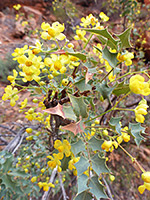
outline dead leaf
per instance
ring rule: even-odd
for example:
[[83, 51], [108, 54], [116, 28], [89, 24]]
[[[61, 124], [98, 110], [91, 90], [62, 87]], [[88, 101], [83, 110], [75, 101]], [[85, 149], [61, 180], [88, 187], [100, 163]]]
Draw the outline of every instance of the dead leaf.
[[66, 118], [64, 113], [63, 110], [63, 106], [58, 103], [58, 105], [54, 107], [44, 110], [44, 112], [46, 112], [50, 114], [57, 115], [58, 115], [65, 119]]
[[74, 133], [74, 135], [76, 135], [81, 132], [84, 132], [84, 130], [80, 128], [83, 127], [85, 130], [85, 126], [81, 121], [80, 119], [80, 121], [72, 123], [71, 123], [68, 125], [62, 127], [62, 129], [64, 129], [70, 131]]

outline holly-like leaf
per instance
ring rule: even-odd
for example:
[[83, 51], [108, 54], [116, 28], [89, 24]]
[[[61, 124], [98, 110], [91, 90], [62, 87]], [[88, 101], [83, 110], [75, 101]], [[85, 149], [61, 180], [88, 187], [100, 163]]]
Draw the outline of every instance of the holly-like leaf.
[[10, 175], [6, 174], [5, 174], [0, 178], [2, 179], [2, 183], [5, 184], [6, 188], [9, 188], [13, 190], [11, 191], [15, 191], [16, 190], [16, 186], [17, 186], [15, 182], [13, 181], [12, 180]]
[[92, 194], [91, 194], [87, 191], [85, 191], [81, 193], [76, 196], [74, 200], [92, 200], [93, 199]]
[[85, 150], [85, 145], [82, 141], [81, 138], [80, 140], [72, 144], [71, 145], [71, 150], [75, 156], [77, 154], [80, 152]]
[[10, 174], [8, 175], [13, 176], [26, 177], [28, 177], [30, 175], [26, 173], [25, 172], [18, 169], [16, 170], [12, 170], [14, 171], [8, 173]]
[[90, 165], [89, 160], [82, 156], [81, 156], [79, 161], [78, 162], [74, 164], [77, 170], [78, 177], [79, 176], [82, 174], [83, 174], [83, 172], [87, 170]]
[[89, 189], [87, 186], [88, 176], [87, 176], [84, 174], [82, 174], [82, 175], [78, 177], [77, 181], [78, 187], [78, 194], [83, 193], [81, 192], [85, 191]]
[[86, 55], [82, 53], [78, 52], [66, 52], [66, 54], [74, 56], [80, 59], [80, 60], [84, 60], [82, 61], [86, 60]]
[[109, 65], [113, 68], [115, 68], [116, 67], [118, 62], [117, 58], [117, 54], [119, 53], [113, 53], [108, 50], [107, 46], [105, 46], [105, 47], [102, 51], [102, 57], [106, 60], [108, 61]]
[[112, 117], [110, 121], [109, 122], [109, 123], [121, 136], [121, 124], [119, 123], [122, 117]]
[[4, 164], [3, 165], [3, 172], [5, 173], [10, 170], [10, 169], [12, 166], [12, 165], [14, 158], [12, 154], [6, 156], [6, 160]]
[[98, 155], [98, 153], [94, 155], [91, 159], [92, 164], [92, 168], [96, 173], [98, 176], [102, 173], [109, 173], [109, 170], [106, 165], [106, 161], [105, 158], [100, 158]]
[[120, 34], [116, 34], [117, 37], [119, 37], [121, 44], [121, 48], [129, 48], [133, 46], [131, 45], [130, 40], [131, 29], [132, 29], [131, 27], [127, 29], [122, 33]]
[[[97, 29], [88, 29], [84, 28], [83, 30], [87, 31], [88, 32], [89, 32], [102, 36], [107, 39], [107, 46], [111, 47], [112, 49], [116, 49], [117, 51], [117, 45], [119, 40], [118, 39], [116, 40], [112, 35], [107, 29], [107, 28], [101, 30]], [[103, 41], [104, 43], [104, 40]]]
[[101, 84], [97, 84], [96, 87], [97, 91], [100, 92], [104, 99], [108, 99], [109, 102], [110, 100], [110, 96], [114, 88], [109, 87], [105, 81], [104, 80]]
[[81, 132], [84, 132], [85, 126], [81, 120], [80, 121], [71, 123], [67, 125], [62, 127], [62, 129], [70, 131], [74, 133], [74, 135], [76, 135]]
[[66, 106], [60, 105], [58, 102], [58, 105], [54, 107], [50, 108], [49, 108], [43, 111], [48, 113], [50, 114], [57, 115], [58, 115], [65, 119], [68, 118], [74, 120], [76, 120], [76, 117], [71, 106]]
[[83, 97], [76, 97], [70, 94], [69, 93], [69, 97], [73, 107], [73, 109], [77, 117], [82, 116], [82, 118], [87, 118], [88, 116], [87, 108], [87, 104], [85, 102]]
[[138, 146], [139, 146], [141, 141], [145, 139], [141, 134], [141, 133], [145, 133], [145, 128], [140, 125], [142, 124], [138, 123], [129, 123], [129, 128], [133, 137], [134, 137], [135, 142], [137, 145]]
[[93, 151], [97, 150], [102, 151], [101, 145], [102, 145], [104, 141], [102, 140], [97, 139], [96, 137], [92, 137], [88, 142], [89, 145]]
[[108, 197], [104, 191], [104, 189], [103, 184], [102, 186], [98, 180], [98, 176], [94, 176], [90, 179], [89, 188], [90, 186], [90, 191], [93, 195], [94, 194], [97, 199], [98, 200], [101, 198], [108, 198]]
[[84, 77], [82, 78], [74, 84], [80, 91], [81, 92], [88, 91], [86, 90], [91, 90], [92, 88], [90, 84], [89, 86], [88, 82], [87, 84], [85, 78]]
[[113, 91], [113, 94], [117, 95], [115, 96], [120, 96], [122, 94], [126, 94], [130, 91], [129, 84], [124, 84], [124, 82], [122, 82], [118, 84]]

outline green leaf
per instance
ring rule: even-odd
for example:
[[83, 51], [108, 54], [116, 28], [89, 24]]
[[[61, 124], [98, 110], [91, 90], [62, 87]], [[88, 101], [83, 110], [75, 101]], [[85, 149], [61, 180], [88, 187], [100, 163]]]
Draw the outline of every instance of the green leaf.
[[104, 141], [102, 140], [97, 139], [96, 137], [92, 137], [88, 142], [89, 145], [93, 151], [97, 150], [102, 151], [101, 146], [102, 145]]
[[133, 46], [131, 45], [130, 40], [131, 28], [132, 30], [131, 26], [130, 28], [126, 29], [123, 33], [115, 35], [118, 37], [119, 37], [119, 38], [121, 42], [121, 48], [128, 48]]
[[92, 200], [93, 198], [91, 194], [89, 193], [87, 192], [89, 191], [85, 191], [81, 193], [76, 196], [74, 200]]
[[87, 108], [87, 104], [84, 102], [84, 98], [82, 97], [76, 97], [70, 94], [69, 93], [69, 97], [73, 107], [73, 109], [77, 117], [82, 116], [82, 118], [87, 118], [88, 116]]
[[98, 200], [101, 198], [108, 198], [108, 197], [104, 191], [104, 189], [103, 184], [102, 186], [98, 180], [98, 176], [94, 176], [90, 179], [89, 188], [90, 186], [90, 191], [93, 195], [94, 194], [97, 199]]
[[102, 51], [102, 57], [106, 60], [108, 61], [109, 65], [113, 68], [115, 68], [116, 67], [118, 62], [117, 58], [117, 54], [119, 53], [113, 53], [108, 50], [107, 46], [105, 46], [105, 47]]
[[71, 145], [71, 150], [75, 156], [77, 154], [80, 152], [85, 150], [85, 145], [82, 141], [81, 138], [80, 140], [72, 144]]
[[109, 122], [110, 125], [114, 127], [112, 128], [116, 128], [115, 129], [121, 136], [121, 124], [119, 123], [122, 117], [123, 116], [119, 117], [112, 117], [110, 121]]
[[87, 170], [90, 165], [89, 160], [85, 158], [82, 156], [81, 156], [79, 161], [78, 162], [74, 164], [76, 168], [78, 173], [77, 173], [79, 177], [82, 173], [83, 175], [83, 172]]
[[93, 170], [95, 171], [98, 176], [102, 173], [109, 173], [109, 170], [106, 165], [106, 161], [105, 158], [100, 158], [98, 155], [98, 153], [96, 154], [91, 158], [92, 166]]
[[82, 61], [86, 60], [86, 55], [82, 53], [78, 52], [66, 52], [66, 54], [74, 56], [80, 59], [80, 60], [84, 60]]
[[138, 146], [139, 146], [141, 141], [145, 139], [141, 134], [141, 133], [145, 133], [145, 128], [140, 125], [142, 124], [138, 123], [129, 123], [129, 128], [131, 131], [131, 133], [134, 138], [135, 142], [137, 145]]
[[105, 45], [107, 43], [108, 39], [104, 37], [99, 35], [99, 36], [96, 37], [100, 40], [100, 42], [103, 44], [101, 45]]
[[5, 174], [8, 170], [9, 172], [9, 170], [12, 166], [13, 160], [14, 158], [12, 154], [10, 155], [6, 158], [5, 164], [4, 162], [3, 167], [4, 172]]
[[[84, 28], [83, 30], [85, 30], [85, 31], [93, 33], [104, 37], [105, 38], [107, 38], [107, 46], [111, 47], [112, 49], [116, 49], [117, 51], [117, 45], [119, 40], [114, 39], [110, 32], [108, 32], [107, 28], [101, 30], [97, 29], [88, 29]], [[104, 40], [103, 41], [104, 43]]]
[[70, 155], [69, 157], [67, 157], [64, 155], [63, 159], [61, 161], [61, 165], [62, 171], [65, 171], [68, 167], [68, 163], [71, 159]]
[[13, 171], [9, 173], [9, 175], [23, 177], [29, 177], [29, 174], [26, 174], [25, 172], [18, 169], [17, 170], [13, 170]]
[[84, 191], [89, 189], [87, 186], [88, 176], [87, 176], [84, 174], [82, 174], [82, 175], [78, 177], [77, 181], [78, 187], [78, 194], [83, 192]]
[[5, 184], [6, 188], [9, 188], [13, 190], [14, 192], [16, 189], [16, 183], [11, 180], [11, 176], [10, 176], [7, 174], [6, 174], [1, 177], [2, 179], [2, 183]]
[[78, 86], [78, 88], [80, 91], [81, 92], [88, 91], [86, 90], [91, 90], [92, 89], [91, 85], [87, 84], [89, 83], [86, 84], [85, 82], [85, 78], [80, 79], [79, 81], [74, 84], [77, 88]]
[[119, 83], [115, 89], [113, 90], [113, 94], [117, 95], [115, 96], [120, 96], [122, 94], [126, 94], [130, 91], [129, 86], [129, 84], [124, 84], [124, 82], [120, 82], [122, 83]]
[[104, 99], [108, 99], [109, 102], [110, 100], [110, 96], [114, 88], [110, 88], [107, 84], [106, 81], [104, 81], [100, 84], [97, 84], [96, 87], [97, 91], [100, 92]]

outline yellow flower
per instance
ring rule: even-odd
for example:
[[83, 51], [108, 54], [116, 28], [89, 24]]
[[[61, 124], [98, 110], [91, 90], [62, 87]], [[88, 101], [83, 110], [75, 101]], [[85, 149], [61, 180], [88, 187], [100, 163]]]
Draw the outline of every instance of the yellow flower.
[[37, 40], [35, 44], [37, 46], [31, 46], [28, 48], [32, 49], [32, 53], [36, 55], [36, 54], [40, 53], [42, 49], [41, 50], [42, 46], [42, 43], [41, 45], [40, 41]]
[[76, 30], [76, 35], [74, 37], [75, 40], [83, 40], [85, 42], [88, 40], [84, 37], [86, 33], [86, 31], [82, 30]]
[[6, 78], [11, 82], [14, 87], [15, 84], [15, 80], [18, 74], [18, 73], [14, 68], [13, 70], [13, 75], [14, 76], [10, 75]]
[[122, 55], [119, 53], [117, 54], [117, 58], [119, 62], [124, 62], [125, 60], [125, 65], [130, 66], [132, 63], [132, 59], [134, 58], [134, 54], [127, 51], [126, 52], [126, 53]]
[[148, 96], [150, 93], [150, 86], [149, 82], [145, 82], [145, 80], [143, 76], [139, 75], [135, 75], [131, 77], [129, 82], [129, 86], [131, 91], [136, 94], [141, 94], [145, 96]]
[[148, 109], [147, 101], [144, 99], [142, 99], [139, 103], [137, 107], [134, 109], [135, 113], [136, 121], [141, 123], [145, 123], [144, 122], [145, 119], [143, 115], [146, 115], [147, 113], [147, 107]]
[[58, 150], [60, 152], [66, 155], [66, 157], [69, 157], [71, 153], [70, 149], [71, 151], [71, 146], [69, 142], [65, 139], [65, 141], [64, 139], [62, 143], [60, 140], [56, 140], [54, 144], [54, 148]]
[[75, 168], [74, 164], [79, 161], [80, 157], [74, 157], [69, 161], [68, 165], [68, 169], [72, 170], [76, 170], [76, 166]]
[[15, 106], [16, 102], [19, 98], [18, 94], [17, 96], [18, 90], [19, 89], [15, 88], [13, 89], [11, 85], [9, 85], [5, 88], [5, 92], [2, 97], [2, 100], [7, 101], [5, 100], [10, 100], [10, 104], [11, 106]]
[[92, 26], [96, 25], [96, 24], [98, 21], [97, 17], [96, 19], [92, 14], [88, 14], [90, 15], [86, 16], [86, 18], [82, 17], [81, 20], [82, 23], [79, 24], [84, 27], [85, 27], [85, 28], [90, 26], [91, 24]]
[[43, 31], [41, 35], [42, 39], [47, 40], [52, 40], [50, 39], [54, 40], [56, 39], [60, 40], [64, 40], [66, 36], [61, 32], [63, 32], [65, 27], [64, 28], [64, 23], [63, 25], [58, 22], [54, 22], [51, 27], [50, 24], [43, 22], [41, 25], [41, 27]]
[[108, 16], [103, 13], [105, 12], [101, 12], [99, 15], [100, 18], [105, 22], [109, 20], [109, 17]]
[[26, 107], [27, 105], [28, 99], [26, 97], [22, 103], [21, 101], [21, 105], [20, 109], [22, 109]]
[[16, 48], [14, 51], [14, 53], [12, 53], [13, 58], [14, 56], [13, 60], [16, 60], [21, 56], [28, 52], [28, 46], [26, 45], [22, 48]]
[[54, 153], [52, 158], [52, 156], [48, 156], [46, 157], [50, 159], [51, 160], [47, 162], [48, 166], [52, 169], [53, 169], [57, 166], [60, 166], [61, 165], [61, 161], [59, 161], [63, 159], [63, 154], [61, 153], [56, 154]]
[[101, 146], [102, 149], [108, 151], [106, 152], [110, 151], [111, 147], [112, 147], [113, 143], [112, 141], [107, 141], [105, 140]]
[[19, 10], [21, 7], [21, 5], [19, 4], [15, 5], [12, 7], [16, 10]]
[[35, 176], [31, 178], [31, 182], [33, 183], [36, 182], [37, 178], [36, 176]]

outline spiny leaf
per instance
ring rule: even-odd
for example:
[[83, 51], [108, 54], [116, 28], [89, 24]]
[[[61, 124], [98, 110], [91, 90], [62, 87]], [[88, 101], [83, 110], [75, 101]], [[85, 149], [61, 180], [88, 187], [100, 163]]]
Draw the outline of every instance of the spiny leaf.
[[102, 186], [98, 180], [98, 176], [93, 176], [90, 180], [89, 186], [90, 188], [90, 192], [95, 195], [95, 196], [97, 199], [98, 200], [101, 198], [108, 198], [105, 192], [104, 193], [104, 189], [103, 184]]
[[90, 86], [87, 82], [86, 84], [85, 78], [82, 78], [74, 84], [80, 91], [81, 92], [88, 91], [86, 90], [91, 90], [92, 89], [91, 84]]
[[89, 193], [87, 192], [89, 191], [85, 191], [81, 193], [76, 196], [74, 200], [92, 200], [93, 198], [91, 194]]
[[103, 97], [104, 99], [108, 99], [109, 102], [110, 100], [110, 96], [113, 90], [113, 88], [109, 87], [105, 81], [104, 80], [101, 84], [97, 84], [96, 87], [97, 91], [99, 91]]
[[68, 125], [62, 127], [62, 129], [67, 130], [72, 132], [76, 135], [81, 132], [84, 132], [85, 126], [81, 120], [80, 121], [68, 124]]
[[6, 159], [5, 163], [3, 165], [3, 172], [5, 173], [10, 170], [11, 166], [12, 168], [13, 159], [14, 159], [13, 155], [8, 155], [8, 157]]
[[110, 121], [109, 122], [110, 125], [114, 127], [112, 128], [116, 128], [115, 129], [121, 136], [121, 124], [119, 123], [122, 117], [112, 117]]
[[109, 171], [106, 165], [106, 160], [104, 158], [100, 158], [98, 155], [98, 153], [96, 154], [91, 158], [92, 166], [93, 170], [95, 171], [98, 176], [102, 173], [109, 173]]
[[[108, 32], [107, 28], [101, 30], [97, 29], [88, 29], [84, 28], [83, 30], [85, 30], [85, 31], [93, 33], [104, 37], [107, 38], [107, 45], [112, 48], [117, 50], [117, 44], [119, 40], [114, 39], [110, 32]], [[104, 40], [103, 41], [104, 43]]]
[[80, 140], [72, 144], [71, 145], [71, 150], [73, 153], [75, 155], [84, 150], [85, 150], [85, 144], [83, 143], [81, 139]]
[[84, 98], [82, 97], [76, 97], [70, 94], [69, 93], [69, 97], [73, 107], [73, 109], [77, 117], [82, 116], [82, 118], [86, 118], [88, 117], [87, 106], [85, 102], [84, 103]]
[[87, 170], [90, 165], [89, 160], [82, 156], [81, 156], [79, 161], [78, 162], [74, 164], [77, 170], [78, 177], [79, 176], [82, 174], [83, 174], [83, 172]]
[[10, 188], [11, 189], [14, 191], [16, 190], [16, 186], [17, 186], [15, 182], [11, 180], [11, 176], [7, 175], [9, 174], [5, 174], [0, 178], [2, 179], [2, 183], [5, 184], [6, 188]]
[[17, 170], [13, 170], [13, 171], [9, 173], [9, 175], [23, 177], [28, 177], [30, 175], [26, 173], [25, 172], [18, 169]]
[[113, 53], [108, 50], [107, 46], [105, 46], [105, 47], [102, 51], [102, 57], [106, 60], [108, 61], [109, 65], [113, 68], [115, 68], [116, 67], [118, 62], [117, 58], [117, 54], [119, 53]]
[[48, 113], [50, 114], [57, 115], [58, 115], [65, 119], [68, 118], [74, 120], [76, 120], [76, 117], [71, 106], [66, 106], [60, 105], [58, 102], [58, 105], [54, 107], [50, 108], [49, 108], [43, 111]]
[[78, 187], [78, 194], [82, 193], [84, 191], [89, 189], [87, 186], [88, 176], [85, 175], [85, 174], [81, 174], [83, 175], [79, 176], [77, 181]]
[[119, 83], [115, 89], [113, 90], [113, 94], [117, 95], [115, 96], [120, 96], [122, 94], [126, 94], [130, 91], [129, 86], [129, 84], [124, 84], [124, 82], [120, 82], [122, 83]]
[[66, 52], [66, 54], [74, 56], [80, 59], [80, 60], [84, 60], [82, 61], [86, 60], [86, 55], [82, 53], [78, 52]]
[[138, 146], [139, 146], [141, 141], [145, 139], [141, 134], [141, 133], [145, 133], [145, 128], [140, 125], [142, 124], [138, 123], [129, 123], [129, 128], [131, 131], [132, 136], [133, 136], [135, 141], [137, 145]]
[[89, 146], [91, 147], [93, 151], [97, 150], [102, 151], [101, 146], [102, 145], [104, 141], [102, 140], [97, 139], [96, 137], [92, 137], [88, 142]]
[[131, 45], [130, 40], [131, 29], [132, 29], [131, 27], [127, 29], [122, 33], [120, 34], [116, 34], [117, 37], [119, 37], [121, 44], [121, 48], [128, 48], [133, 46]]

